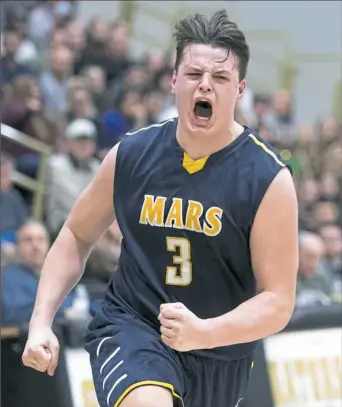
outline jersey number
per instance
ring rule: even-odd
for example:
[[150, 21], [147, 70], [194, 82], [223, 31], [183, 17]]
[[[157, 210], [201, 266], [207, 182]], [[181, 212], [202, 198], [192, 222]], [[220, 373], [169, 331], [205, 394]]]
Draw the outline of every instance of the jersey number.
[[190, 243], [186, 238], [166, 237], [167, 251], [176, 253], [173, 257], [173, 264], [177, 266], [171, 266], [167, 267], [166, 272], [166, 284], [171, 285], [182, 286], [186, 286], [192, 283], [192, 278], [191, 248]]

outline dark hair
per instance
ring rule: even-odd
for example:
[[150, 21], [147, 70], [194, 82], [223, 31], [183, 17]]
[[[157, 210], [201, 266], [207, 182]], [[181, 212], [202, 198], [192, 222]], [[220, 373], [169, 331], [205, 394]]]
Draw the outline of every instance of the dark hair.
[[175, 32], [173, 35], [176, 41], [176, 56], [175, 69], [177, 72], [182, 59], [184, 50], [187, 45], [194, 44], [199, 44], [210, 45], [213, 47], [225, 48], [228, 52], [233, 52], [238, 59], [239, 79], [241, 80], [245, 78], [250, 55], [249, 47], [247, 43], [244, 35], [235, 23], [229, 20], [226, 10], [218, 11], [209, 19], [202, 15], [198, 14], [190, 15], [177, 23], [175, 27]]

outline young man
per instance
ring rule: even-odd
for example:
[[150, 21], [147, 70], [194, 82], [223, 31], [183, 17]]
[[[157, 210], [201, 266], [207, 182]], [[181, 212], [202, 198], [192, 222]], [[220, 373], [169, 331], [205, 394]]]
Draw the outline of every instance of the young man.
[[277, 155], [252, 131], [234, 121], [235, 104], [243, 96], [249, 52], [243, 33], [228, 18], [225, 11], [219, 11], [209, 21], [200, 15], [188, 16], [176, 26], [177, 56], [172, 84], [180, 119], [173, 119], [131, 133], [107, 155], [96, 177], [77, 202], [47, 258], [42, 275], [23, 360], [26, 365], [52, 375], [56, 367], [58, 355], [58, 343], [51, 329], [54, 315], [64, 297], [79, 280], [87, 258], [95, 243], [113, 221], [115, 211], [123, 237], [119, 268], [102, 304], [89, 326], [86, 348], [90, 356], [98, 399], [101, 407], [168, 407], [184, 405], [188, 407], [233, 407], [239, 405], [244, 395], [253, 360], [253, 352], [259, 340], [284, 329], [294, 309], [296, 277], [298, 265], [297, 202], [291, 175]]

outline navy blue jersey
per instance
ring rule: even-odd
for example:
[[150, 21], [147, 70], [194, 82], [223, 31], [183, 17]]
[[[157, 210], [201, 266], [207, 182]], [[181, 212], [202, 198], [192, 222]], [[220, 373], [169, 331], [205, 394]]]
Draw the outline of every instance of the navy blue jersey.
[[[273, 150], [252, 131], [248, 128], [231, 144], [206, 158], [193, 160], [181, 149], [176, 137], [177, 119], [172, 119], [161, 124], [157, 124], [127, 134], [118, 148], [115, 174], [114, 203], [117, 220], [123, 235], [122, 250], [117, 272], [107, 292], [106, 299], [125, 311], [134, 314], [159, 331], [160, 325], [158, 319], [160, 304], [170, 302], [182, 302], [200, 318], [217, 317], [232, 310], [256, 294], [256, 285], [251, 264], [250, 235], [255, 215], [268, 187], [278, 172], [285, 166]], [[199, 355], [226, 360], [238, 359], [251, 354], [256, 346], [255, 342], [208, 350], [192, 352]]]

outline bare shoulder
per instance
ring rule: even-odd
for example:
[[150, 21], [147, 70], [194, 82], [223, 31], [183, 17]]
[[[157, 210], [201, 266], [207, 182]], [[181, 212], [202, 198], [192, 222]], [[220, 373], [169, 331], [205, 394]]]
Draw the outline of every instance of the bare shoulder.
[[257, 212], [256, 219], [259, 217], [265, 218], [266, 217], [271, 217], [274, 215], [288, 214], [289, 215], [297, 216], [297, 196], [293, 179], [290, 172], [287, 168], [283, 168], [278, 173], [273, 180], [268, 188]]
[[[298, 268], [298, 206], [296, 192], [293, 180], [290, 171], [286, 168], [282, 168], [276, 176], [266, 192], [257, 212], [251, 232], [251, 248], [253, 268], [259, 282], [259, 286], [263, 288], [269, 285], [278, 284], [280, 280], [283, 288], [289, 285], [292, 292], [293, 290], [295, 278]], [[284, 279], [288, 279], [286, 285]], [[273, 270], [277, 270], [276, 274]]]
[[119, 147], [119, 143], [118, 143], [110, 150], [104, 158], [99, 168], [96, 178], [101, 180], [106, 181], [114, 182], [114, 178], [116, 162], [117, 152]]

